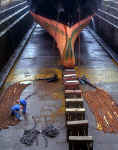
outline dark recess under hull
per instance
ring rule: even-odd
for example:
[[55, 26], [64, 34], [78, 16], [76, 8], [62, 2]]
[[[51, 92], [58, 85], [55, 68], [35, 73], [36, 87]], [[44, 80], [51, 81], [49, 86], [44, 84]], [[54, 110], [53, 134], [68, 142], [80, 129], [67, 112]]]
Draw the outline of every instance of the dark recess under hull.
[[94, 14], [101, 5], [102, 1], [103, 0], [55, 0], [27, 0], [31, 8], [31, 11], [34, 12], [34, 13], [47, 18], [50, 19], [55, 20], [61, 23], [71, 26], [77, 22], [88, 17], [89, 16]]

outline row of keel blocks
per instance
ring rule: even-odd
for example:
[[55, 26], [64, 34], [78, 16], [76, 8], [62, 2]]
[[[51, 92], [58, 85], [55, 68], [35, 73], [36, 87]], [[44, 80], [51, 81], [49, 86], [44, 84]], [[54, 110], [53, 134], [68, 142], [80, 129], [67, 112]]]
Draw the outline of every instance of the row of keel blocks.
[[63, 74], [63, 75], [64, 89], [67, 90], [68, 89], [75, 90], [79, 88], [79, 81], [77, 80], [77, 76], [75, 70], [71, 69], [69, 72], [69, 69], [66, 69]]
[[67, 141], [69, 145], [69, 150], [93, 150], [93, 141], [92, 136], [88, 136], [88, 120], [85, 120], [85, 113], [86, 111], [83, 105], [82, 91], [81, 90], [79, 81], [77, 78], [76, 71], [73, 69], [65, 69], [63, 73], [64, 92], [65, 98], [65, 114], [66, 118], [67, 136]]

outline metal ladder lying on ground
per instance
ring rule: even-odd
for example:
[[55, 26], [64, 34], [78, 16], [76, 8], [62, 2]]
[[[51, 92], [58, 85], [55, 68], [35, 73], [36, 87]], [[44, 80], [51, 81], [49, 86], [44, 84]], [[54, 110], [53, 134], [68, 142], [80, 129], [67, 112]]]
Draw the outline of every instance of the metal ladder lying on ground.
[[83, 108], [83, 103], [82, 92], [80, 88], [80, 84], [78, 79], [77, 81], [76, 71], [73, 69], [65, 69], [63, 73], [64, 92], [65, 96], [65, 114], [66, 118], [67, 136], [67, 141], [69, 145], [69, 150], [93, 150], [93, 140], [92, 136], [88, 136], [88, 120], [85, 120], [85, 111], [86, 111], [84, 107]]

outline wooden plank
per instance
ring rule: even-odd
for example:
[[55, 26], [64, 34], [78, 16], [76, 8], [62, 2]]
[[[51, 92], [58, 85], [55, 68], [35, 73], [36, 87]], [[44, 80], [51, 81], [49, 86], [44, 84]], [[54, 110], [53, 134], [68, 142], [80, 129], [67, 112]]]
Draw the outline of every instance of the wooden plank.
[[66, 112], [74, 112], [77, 113], [75, 112], [82, 113], [86, 111], [85, 108], [66, 108]]
[[84, 105], [83, 100], [82, 98], [78, 99], [80, 98], [76, 99], [66, 99], [65, 102], [65, 107], [68, 108], [83, 108], [83, 103]]
[[93, 142], [93, 137], [91, 136], [69, 136], [69, 141], [79, 142], [83, 142], [81, 143], [86, 142]]
[[64, 90], [64, 93], [67, 94], [79, 94], [83, 92], [80, 90]]
[[76, 77], [76, 74], [72, 73], [74, 74], [65, 74], [62, 76], [67, 77]]
[[66, 121], [71, 121], [84, 120], [85, 118], [85, 108], [66, 108], [65, 113], [66, 117]]
[[66, 90], [64, 90], [65, 98], [81, 98], [82, 96], [82, 91], [81, 90], [71, 89], [72, 90], [68, 89]]
[[85, 150], [93, 150], [93, 140], [92, 136], [69, 136], [68, 143], [69, 141], [69, 150], [76, 150], [80, 149]]
[[84, 101], [83, 98], [72, 98], [74, 99], [70, 98], [71, 99], [67, 98], [64, 100], [67, 102], [83, 102]]
[[88, 126], [88, 120], [80, 120], [76, 121], [67, 121], [67, 126], [79, 126], [77, 127], [82, 126]]
[[69, 140], [69, 136], [88, 136], [88, 120], [79, 120], [75, 121], [67, 121], [67, 125], [66, 123], [67, 127], [67, 142]]
[[68, 80], [77, 80], [77, 77], [75, 76], [71, 76], [67, 77], [63, 77], [63, 80], [64, 82]]
[[65, 82], [64, 80], [64, 89], [67, 90], [76, 90], [81, 88], [78, 86], [80, 86], [79, 82]]
[[77, 80], [68, 80], [64, 82], [65, 84], [68, 83], [78, 83], [79, 85], [79, 81]]
[[71, 71], [77, 71], [74, 69], [65, 69], [64, 71], [70, 72]]

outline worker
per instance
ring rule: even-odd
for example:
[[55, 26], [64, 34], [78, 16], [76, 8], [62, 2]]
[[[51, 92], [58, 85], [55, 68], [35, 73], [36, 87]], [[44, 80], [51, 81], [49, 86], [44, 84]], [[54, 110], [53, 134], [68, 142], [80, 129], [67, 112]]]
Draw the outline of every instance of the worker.
[[19, 104], [16, 104], [12, 106], [11, 109], [11, 115], [16, 117], [18, 120], [22, 120], [22, 118], [20, 114], [20, 108], [21, 108]]
[[20, 105], [24, 106], [23, 107], [23, 109], [22, 113], [25, 114], [26, 112], [27, 103], [25, 99], [20, 99]]

